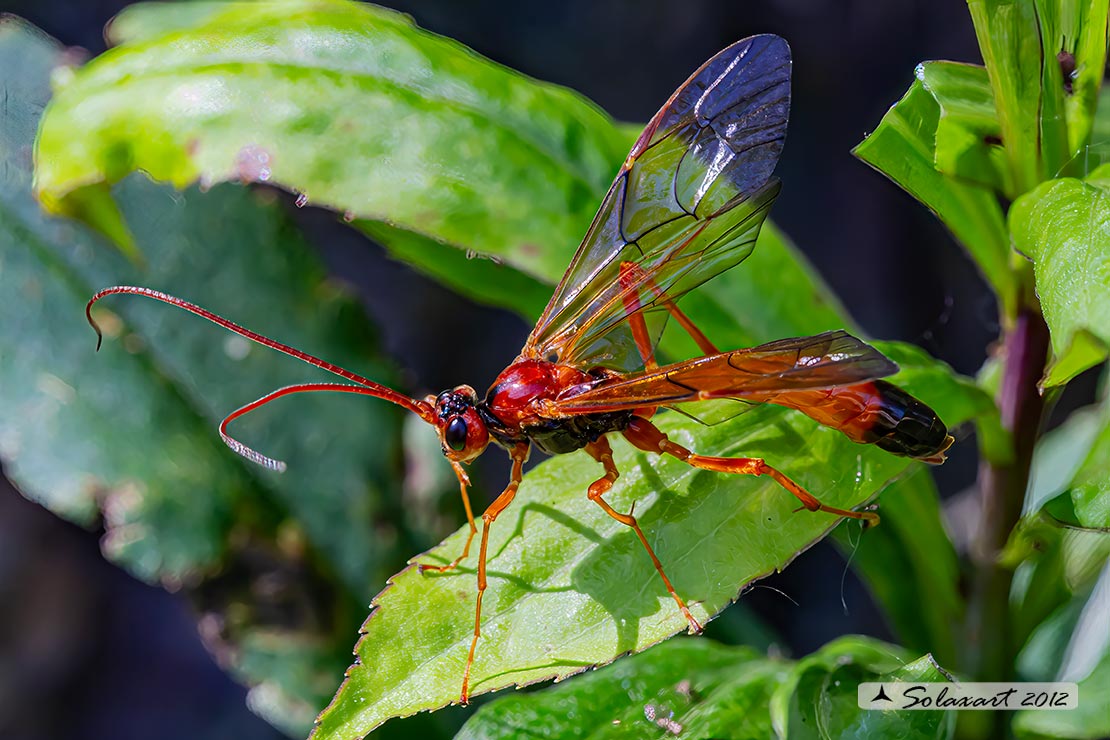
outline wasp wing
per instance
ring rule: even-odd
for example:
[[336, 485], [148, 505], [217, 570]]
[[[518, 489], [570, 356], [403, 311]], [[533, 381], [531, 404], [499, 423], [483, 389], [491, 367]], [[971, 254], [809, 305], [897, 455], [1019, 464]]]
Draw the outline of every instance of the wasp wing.
[[758, 35], [739, 41], [713, 57], [680, 87], [646, 127], [624, 163], [575, 256], [521, 353], [524, 357], [549, 359], [575, 366], [598, 365], [628, 371], [642, 365], [626, 321], [635, 313], [650, 317], [650, 335], [656, 341], [667, 316], [661, 297], [664, 293], [673, 300], [748, 257], [778, 189], [778, 182], [770, 177], [783, 146], [789, 109], [790, 51], [785, 41], [775, 35]]
[[899, 367], [876, 349], [840, 330], [809, 337], [785, 339], [758, 346], [694, 359], [646, 372], [608, 378], [568, 388], [556, 399], [554, 411], [567, 415], [621, 410], [724, 398], [759, 401], [777, 393], [849, 386], [892, 375]]

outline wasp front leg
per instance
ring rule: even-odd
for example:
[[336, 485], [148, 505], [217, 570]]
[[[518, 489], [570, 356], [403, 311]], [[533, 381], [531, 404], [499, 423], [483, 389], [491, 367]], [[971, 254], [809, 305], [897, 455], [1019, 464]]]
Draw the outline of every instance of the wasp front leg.
[[462, 499], [470, 530], [462, 552], [458, 557], [449, 564], [443, 565], [419, 564], [418, 569], [421, 574], [427, 571], [444, 572], [455, 569], [461, 561], [467, 558], [473, 540], [477, 532], [476, 522], [472, 512], [472, 508], [469, 500], [468, 489], [470, 482], [467, 474], [460, 463], [454, 461], [450, 461], [459, 483]]
[[601, 497], [612, 488], [614, 482], [620, 475], [613, 459], [611, 447], [605, 438], [601, 437], [596, 441], [585, 446], [585, 450], [605, 467], [605, 475], [590, 485], [588, 492], [588, 498], [599, 505], [609, 516], [621, 523], [632, 528], [650, 557], [665, 586], [689, 624], [691, 632], [698, 633], [702, 632], [702, 626], [693, 616], [682, 598], [677, 594], [660, 561], [652, 549], [632, 512], [623, 515], [614, 509]]
[[477, 579], [478, 592], [476, 598], [474, 632], [465, 667], [460, 696], [460, 703], [464, 705], [468, 704], [470, 674], [478, 641], [481, 635], [481, 615], [483, 595], [487, 587], [486, 567], [487, 563], [487, 551], [490, 527], [502, 511], [507, 508], [515, 497], [523, 476], [522, 467], [528, 456], [529, 446], [526, 442], [517, 446], [510, 452], [513, 462], [509, 483], [500, 495], [489, 506], [482, 515], [483, 526], [479, 552]]

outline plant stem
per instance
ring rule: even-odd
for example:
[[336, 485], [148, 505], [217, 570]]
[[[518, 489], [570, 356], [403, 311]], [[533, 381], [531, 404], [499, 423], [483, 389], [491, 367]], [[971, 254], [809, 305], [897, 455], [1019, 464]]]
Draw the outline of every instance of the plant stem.
[[[971, 545], [974, 570], [969, 605], [967, 631], [970, 664], [964, 667], [973, 679], [979, 681], [1006, 681], [1012, 679], [1017, 648], [1009, 615], [1009, 598], [1013, 572], [998, 564], [998, 556], [1021, 515], [1035, 443], [1039, 435], [1045, 402], [1036, 385], [1044, 373], [1049, 343], [1048, 329], [1038, 309], [1025, 305], [1019, 309], [1018, 315], [1003, 339], [1003, 373], [997, 399], [1002, 425], [1012, 436], [1013, 457], [1007, 464], [981, 463], [979, 479], [981, 518], [979, 530]], [[969, 717], [965, 728], [971, 737], [1005, 737], [1009, 716], [1003, 712], [978, 712], [974, 719]]]

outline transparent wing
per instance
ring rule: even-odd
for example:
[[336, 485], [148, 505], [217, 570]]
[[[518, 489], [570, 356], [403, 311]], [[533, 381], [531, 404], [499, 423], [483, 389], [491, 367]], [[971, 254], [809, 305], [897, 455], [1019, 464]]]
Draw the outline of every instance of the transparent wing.
[[707, 401], [698, 401], [669, 404], [664, 406], [704, 426], [712, 427], [730, 421], [743, 414], [758, 407], [762, 402], [748, 401], [737, 399], [715, 399]]
[[816, 390], [857, 384], [891, 375], [899, 370], [897, 365], [872, 347], [840, 330], [809, 337], [779, 340], [757, 347], [712, 355], [674, 364], [652, 371], [605, 379], [568, 388], [556, 399], [555, 410], [560, 413], [573, 414], [610, 411], [724, 398], [760, 401], [772, 394], [793, 391]]
[[643, 313], [655, 342], [667, 317], [658, 297], [664, 292], [673, 300], [748, 257], [779, 186], [771, 175], [782, 148], [789, 110], [790, 51], [785, 41], [774, 35], [760, 35], [741, 40], [714, 56], [680, 87], [646, 127], [625, 162], [568, 269], [522, 351], [525, 357], [554, 359], [569, 365], [601, 365], [627, 371], [642, 365], [626, 321], [632, 314]]

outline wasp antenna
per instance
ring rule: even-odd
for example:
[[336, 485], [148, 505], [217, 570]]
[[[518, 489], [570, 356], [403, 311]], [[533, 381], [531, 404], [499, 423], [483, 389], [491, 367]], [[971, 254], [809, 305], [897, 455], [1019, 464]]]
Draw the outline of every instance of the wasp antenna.
[[280, 460], [274, 459], [262, 454], [240, 442], [227, 434], [221, 432], [221, 437], [227, 446], [238, 454], [247, 459], [266, 468], [282, 473], [286, 471], [287, 467], [286, 463]]
[[103, 333], [97, 322], [92, 318], [91, 309], [93, 305], [99, 297], [99, 294], [89, 301], [86, 306], [86, 317], [88, 322], [95, 332], [97, 336], [96, 352], [99, 352], [102, 344], [103, 337]]
[[90, 324], [98, 334], [98, 350], [102, 334], [91, 314], [92, 305], [106, 296], [114, 294], [130, 294], [143, 296], [169, 304], [190, 312], [252, 341], [295, 358], [357, 384], [364, 389], [362, 393], [389, 401], [408, 409], [430, 424], [435, 424], [433, 406], [426, 402], [413, 399], [346, 369], [252, 331], [201, 307], [177, 297], [145, 287], [131, 286], [113, 286], [97, 292], [87, 304], [86, 314]]
[[287, 466], [284, 462], [262, 454], [235, 439], [228, 434], [227, 427], [230, 422], [283, 396], [306, 392], [341, 392], [380, 397], [376, 389], [355, 385], [332, 383], [303, 383], [280, 388], [236, 410], [223, 419], [219, 426], [219, 433], [225, 444], [239, 455], [266, 468], [280, 472], [285, 472]]

